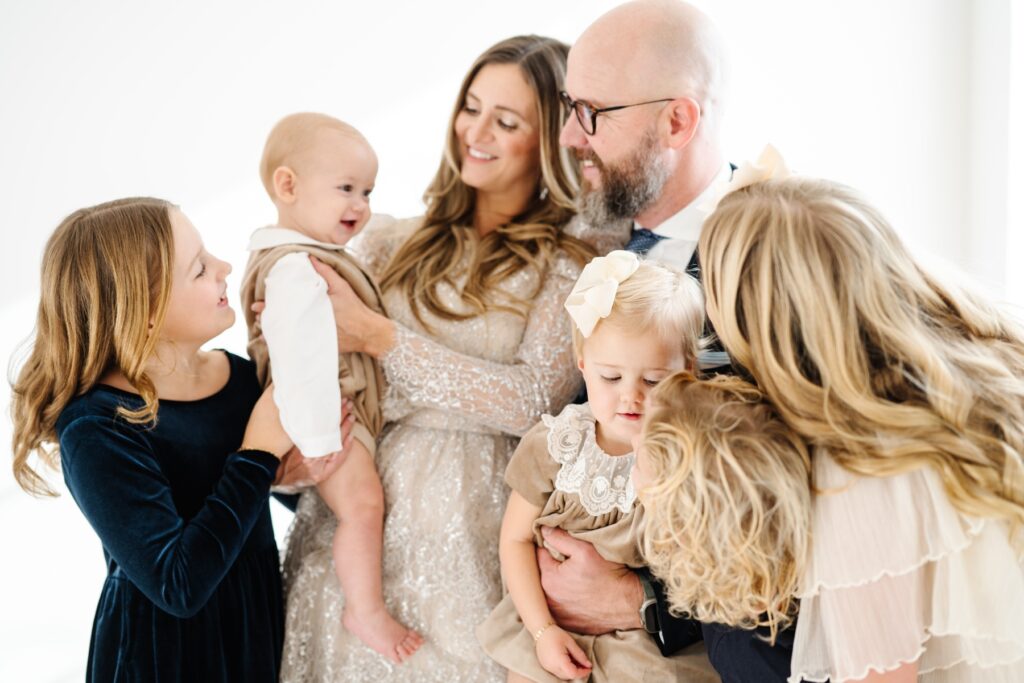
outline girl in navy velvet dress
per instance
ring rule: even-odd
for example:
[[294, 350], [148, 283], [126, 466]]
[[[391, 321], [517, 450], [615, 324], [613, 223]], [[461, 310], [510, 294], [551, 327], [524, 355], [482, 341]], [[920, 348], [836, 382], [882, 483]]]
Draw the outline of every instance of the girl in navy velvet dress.
[[108, 570], [93, 625], [87, 681], [276, 681], [283, 637], [282, 599], [278, 557], [268, 506], [268, 492], [281, 456], [291, 447], [268, 391], [261, 394], [252, 362], [222, 351], [202, 351], [199, 347], [232, 325], [235, 315], [227, 302], [225, 278], [231, 266], [207, 253], [195, 228], [176, 207], [156, 199], [125, 199], [74, 212], [57, 228], [45, 249], [35, 344], [14, 385], [14, 472], [21, 486], [32, 493], [53, 493], [27, 460], [36, 452], [46, 464], [60, 464], [68, 489], [101, 540]]

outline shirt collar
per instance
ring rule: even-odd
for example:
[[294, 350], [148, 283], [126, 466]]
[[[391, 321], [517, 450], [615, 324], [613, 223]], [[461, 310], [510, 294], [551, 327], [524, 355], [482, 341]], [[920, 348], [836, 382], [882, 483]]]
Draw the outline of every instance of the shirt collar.
[[[651, 230], [659, 236], [674, 239], [680, 239], [694, 242], [698, 241], [703, 223], [708, 214], [707, 210], [703, 208], [712, 199], [719, 184], [730, 179], [732, 172], [732, 167], [726, 163], [705, 190], [680, 211]], [[634, 228], [643, 227], [634, 222]]]
[[330, 250], [344, 250], [344, 245], [323, 242], [316, 240], [293, 229], [273, 225], [257, 229], [251, 236], [247, 250], [252, 252], [284, 245], [295, 244], [314, 245]]

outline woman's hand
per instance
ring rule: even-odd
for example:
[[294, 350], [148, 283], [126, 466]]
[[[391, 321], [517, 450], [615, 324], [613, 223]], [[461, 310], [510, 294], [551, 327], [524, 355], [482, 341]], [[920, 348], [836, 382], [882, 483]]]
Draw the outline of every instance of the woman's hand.
[[574, 538], [561, 529], [541, 527], [545, 542], [567, 559], [559, 562], [545, 548], [537, 548], [537, 558], [542, 587], [551, 613], [559, 624], [577, 633], [596, 635], [613, 631], [640, 628], [639, 608], [642, 602], [643, 591], [636, 574], [623, 565], [607, 561], [588, 543]]
[[363, 352], [378, 358], [393, 347], [395, 343], [394, 323], [385, 317], [369, 309], [355, 293], [349, 284], [332, 269], [311, 255], [310, 260], [315, 270], [326, 282], [336, 322], [339, 352]]
[[545, 629], [536, 643], [536, 652], [538, 660], [544, 669], [553, 675], [563, 680], [572, 680], [588, 675], [592, 666], [585, 654], [570, 634], [555, 624]]
[[264, 391], [252, 410], [243, 438], [241, 450], [252, 449], [268, 452], [280, 458], [292, 448], [292, 442], [281, 425], [278, 409], [273, 399], [273, 384], [271, 383]]
[[283, 457], [272, 487], [273, 492], [288, 494], [296, 493], [305, 488], [313, 486], [329, 478], [346, 459], [352, 439], [352, 427], [355, 419], [351, 412], [351, 400], [343, 397], [341, 417], [342, 449], [327, 456], [316, 458], [305, 458], [295, 446], [289, 450]]

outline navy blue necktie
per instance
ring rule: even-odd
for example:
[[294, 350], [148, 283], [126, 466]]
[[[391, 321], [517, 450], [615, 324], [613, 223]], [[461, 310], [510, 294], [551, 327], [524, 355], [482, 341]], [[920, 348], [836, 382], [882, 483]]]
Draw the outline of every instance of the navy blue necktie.
[[645, 256], [654, 245], [661, 240], [666, 239], [666, 237], [655, 233], [645, 228], [634, 228], [629, 241], [625, 247], [625, 250], [635, 253], [641, 257]]

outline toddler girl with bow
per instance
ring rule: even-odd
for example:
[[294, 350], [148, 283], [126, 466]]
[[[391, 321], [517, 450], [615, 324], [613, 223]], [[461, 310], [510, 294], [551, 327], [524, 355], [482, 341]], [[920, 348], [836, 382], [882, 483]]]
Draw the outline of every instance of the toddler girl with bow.
[[523, 437], [505, 473], [512, 490], [502, 525], [500, 547], [502, 571], [508, 594], [476, 632], [487, 653], [510, 671], [508, 681], [554, 681], [580, 678], [595, 681], [652, 680], [697, 680], [685, 657], [663, 657], [648, 634], [642, 630], [622, 631], [597, 636], [568, 633], [554, 623], [542, 591], [536, 559], [536, 547], [543, 544], [540, 528], [556, 526], [593, 545], [606, 559], [633, 567], [643, 566], [637, 534], [640, 516], [630, 475], [634, 465], [633, 440], [639, 436], [647, 393], [662, 379], [679, 370], [694, 368], [704, 317], [703, 297], [698, 283], [688, 275], [660, 265], [641, 261], [631, 252], [617, 251], [588, 263], [565, 304], [574, 323], [574, 347], [590, 400], [588, 404], [567, 406], [558, 416], [547, 415]]

